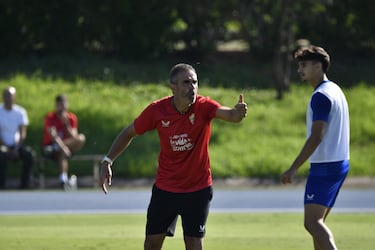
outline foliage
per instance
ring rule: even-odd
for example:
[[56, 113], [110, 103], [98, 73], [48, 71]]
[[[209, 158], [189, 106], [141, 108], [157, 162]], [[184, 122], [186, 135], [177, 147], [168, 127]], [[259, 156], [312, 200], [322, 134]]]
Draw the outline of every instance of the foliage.
[[[217, 61], [216, 53], [228, 52], [227, 44], [235, 44], [234, 51], [240, 51], [259, 64], [273, 64], [267, 75], [277, 92], [276, 99], [282, 99], [285, 92], [289, 90], [292, 55], [296, 48], [301, 46], [301, 41], [325, 47], [333, 58], [351, 58], [372, 59], [375, 48], [375, 41], [372, 35], [375, 24], [372, 14], [375, 6], [368, 0], [359, 1], [351, 0], [344, 1], [310, 0], [297, 1], [289, 0], [278, 1], [266, 0], [223, 0], [197, 1], [193, 4], [187, 1], [159, 0], [116, 0], [106, 1], [94, 0], [90, 1], [52, 0], [42, 4], [34, 0], [26, 1], [18, 1], [2, 0], [0, 4], [0, 56], [11, 62], [15, 56], [43, 57], [57, 54], [75, 58], [79, 61], [88, 54], [124, 61], [160, 60], [168, 58], [181, 57], [193, 64], [209, 65]], [[106, 81], [112, 80], [121, 81], [112, 62], [99, 68], [96, 74]], [[94, 70], [89, 63], [83, 70], [85, 74], [90, 74]], [[344, 80], [353, 81], [342, 76]], [[67, 66], [63, 64], [61, 71]], [[57, 66], [55, 61], [51, 66]]]
[[[54, 249], [58, 250], [63, 249], [142, 249], [144, 237], [145, 216], [140, 214], [101, 214], [79, 215], [64, 214], [66, 215], [44, 215], [0, 216], [0, 238], [3, 250], [14, 249]], [[211, 213], [208, 219], [207, 232], [204, 242], [205, 249], [209, 250], [236, 249], [257, 249], [262, 250], [289, 249], [309, 249], [313, 247], [311, 238], [303, 227], [303, 215], [299, 214], [227, 213]], [[373, 234], [374, 216], [369, 214], [332, 214], [328, 219], [327, 223], [334, 233], [336, 242], [339, 248], [350, 250], [358, 249], [367, 250], [373, 249], [374, 241]], [[163, 249], [184, 249], [180, 220], [176, 228], [175, 238], [166, 238]]]
[[[252, 69], [251, 65], [234, 64], [231, 66], [213, 65], [209, 67], [204, 65], [199, 68], [200, 84], [200, 93], [211, 97], [228, 106], [232, 106], [237, 102], [239, 93], [244, 93], [249, 109], [248, 117], [241, 124], [232, 124], [214, 120], [210, 147], [211, 161], [214, 177], [248, 176], [255, 177], [278, 177], [281, 172], [290, 165], [305, 140], [305, 110], [311, 90], [308, 86], [295, 85], [282, 101], [275, 100], [273, 91], [267, 88], [259, 74], [255, 70], [246, 75], [246, 69]], [[80, 124], [80, 131], [86, 134], [87, 142], [81, 153], [90, 153], [105, 154], [116, 136], [122, 128], [131, 122], [151, 101], [170, 94], [165, 78], [169, 69], [165, 64], [114, 64], [118, 74], [125, 79], [119, 82], [112, 80], [79, 77], [78, 71], [74, 74], [47, 74], [54, 71], [50, 69], [41, 73], [32, 70], [18, 74], [16, 69], [0, 80], [0, 86], [13, 85], [17, 88], [17, 102], [27, 108], [31, 123], [29, 127], [27, 143], [32, 145], [38, 153], [42, 136], [43, 116], [54, 107], [54, 97], [59, 93], [66, 93], [69, 99], [70, 109], [78, 115]], [[375, 172], [371, 163], [375, 161], [374, 151], [375, 131], [372, 123], [375, 119], [375, 112], [369, 112], [375, 108], [375, 88], [370, 85], [363, 83], [359, 85], [344, 89], [350, 106], [352, 135], [351, 158], [351, 175], [361, 176], [366, 175], [374, 176]], [[115, 161], [115, 177], [154, 177], [156, 172], [159, 144], [155, 131], [135, 138], [129, 148]], [[80, 175], [87, 175], [91, 170], [90, 164], [83, 162], [71, 162], [71, 172]], [[233, 77], [233, 88], [220, 86], [220, 78], [231, 86], [230, 71], [237, 72]], [[56, 168], [48, 168], [48, 174], [55, 174]], [[308, 172], [305, 166], [299, 174], [304, 175]], [[93, 64], [93, 69], [100, 69], [100, 65]], [[143, 73], [133, 72], [141, 67]], [[136, 81], [137, 76], [142, 80]], [[77, 66], [83, 67], [78, 62]]]
[[[37, 1], [5, 1], [0, 2], [0, 30], [2, 34], [1, 49], [2, 55], [16, 52], [27, 53], [33, 51], [40, 51], [44, 53], [56, 52], [75, 55], [82, 49], [106, 54], [116, 52], [127, 58], [135, 58], [163, 51], [168, 44], [167, 32], [173, 21], [170, 0], [160, 1], [115, 1], [101, 1], [95, 0], [91, 1], [53, 0], [41, 4]], [[144, 39], [147, 34], [148, 38]]]
[[[199, 58], [215, 50], [219, 41], [246, 40], [250, 53], [258, 59], [268, 59], [276, 48], [278, 32], [292, 28], [296, 38], [306, 38], [317, 44], [333, 48], [340, 54], [345, 55], [349, 52], [362, 55], [375, 50], [375, 42], [372, 33], [375, 24], [371, 14], [374, 10], [374, 6], [370, 0], [326, 1], [304, 0], [287, 4], [287, 11], [283, 11], [283, 1], [259, 0], [244, 1], [240, 0], [223, 0], [197, 1], [193, 4], [187, 1], [157, 0], [150, 1], [142, 0], [81, 1], [65, 0], [52, 0], [42, 3], [34, 0], [26, 1], [2, 0], [0, 4], [0, 55], [10, 55], [30, 53], [60, 53], [78, 56], [82, 50], [108, 55], [116, 55], [123, 59], [157, 58], [180, 49], [186, 49], [191, 56]], [[291, 25], [282, 26], [280, 20], [293, 20]]]

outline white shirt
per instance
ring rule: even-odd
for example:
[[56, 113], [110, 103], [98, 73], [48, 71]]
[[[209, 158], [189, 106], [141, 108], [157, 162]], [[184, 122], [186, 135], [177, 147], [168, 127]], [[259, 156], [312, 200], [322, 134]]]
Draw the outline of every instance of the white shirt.
[[[315, 89], [312, 95], [318, 92], [326, 96], [331, 101], [331, 109], [329, 115], [325, 133], [321, 142], [310, 158], [310, 163], [337, 162], [335, 161], [349, 160], [350, 127], [348, 105], [345, 97], [342, 91], [338, 85], [330, 81], [323, 83]], [[312, 112], [311, 103], [310, 101], [307, 111], [306, 119], [307, 125], [307, 137], [309, 137], [311, 133], [312, 123]]]
[[13, 146], [18, 143], [20, 139], [20, 135], [19, 130], [20, 126], [28, 126], [29, 122], [26, 110], [22, 107], [14, 103], [11, 110], [6, 110], [2, 103], [0, 106], [0, 137], [3, 142], [6, 146]]

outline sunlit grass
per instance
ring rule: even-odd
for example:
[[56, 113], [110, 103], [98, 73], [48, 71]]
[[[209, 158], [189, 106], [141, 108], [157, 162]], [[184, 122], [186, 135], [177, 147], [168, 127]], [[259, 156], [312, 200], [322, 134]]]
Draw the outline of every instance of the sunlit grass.
[[[202, 82], [199, 93], [209, 96], [224, 105], [234, 106], [238, 100], [239, 93], [243, 93], [248, 104], [248, 116], [239, 125], [214, 120], [210, 148], [212, 170], [214, 177], [240, 176], [261, 177], [276, 177], [290, 165], [304, 143], [305, 137], [305, 116], [306, 106], [312, 90], [309, 86], [293, 85], [291, 91], [280, 101], [275, 100], [274, 89], [209, 87]], [[16, 74], [7, 79], [0, 81], [0, 86], [13, 85], [17, 88], [17, 101], [28, 110], [30, 121], [27, 143], [32, 145], [38, 153], [42, 137], [43, 118], [45, 114], [54, 109], [54, 98], [59, 93], [66, 93], [69, 99], [70, 109], [78, 115], [80, 131], [86, 134], [87, 142], [81, 153], [105, 154], [116, 136], [124, 126], [128, 124], [152, 101], [172, 93], [166, 83], [136, 84], [120, 85], [110, 81], [89, 80], [81, 78], [70, 81], [60, 78], [51, 78], [32, 75]], [[375, 111], [375, 88], [363, 84], [355, 87], [344, 89], [350, 106], [351, 126], [351, 175], [367, 175], [374, 176], [375, 148]], [[159, 143], [155, 131], [134, 139], [128, 150], [119, 157], [115, 164], [115, 173], [117, 177], [153, 177], [156, 172]], [[71, 169], [75, 174], [84, 175], [91, 173], [91, 164], [87, 162], [73, 162]], [[303, 175], [308, 171], [306, 166], [299, 173]], [[55, 175], [56, 169], [47, 168]]]
[[[2, 250], [21, 249], [37, 250], [44, 249], [52, 249], [56, 250], [69, 249], [143, 249], [145, 218], [145, 214], [93, 214], [89, 215], [0, 215], [0, 241]], [[204, 243], [206, 250], [249, 249], [268, 250], [291, 249], [312, 249], [312, 241], [310, 236], [303, 227], [303, 214], [278, 214], [246, 213], [242, 214], [218, 213], [210, 213], [207, 225], [207, 233]], [[375, 240], [373, 236], [375, 221], [373, 214], [338, 214], [332, 213], [326, 222], [333, 232], [339, 249], [352, 250], [360, 249], [365, 250], [373, 249]], [[174, 238], [166, 238], [163, 250], [184, 249], [184, 245], [180, 220], [179, 219]]]

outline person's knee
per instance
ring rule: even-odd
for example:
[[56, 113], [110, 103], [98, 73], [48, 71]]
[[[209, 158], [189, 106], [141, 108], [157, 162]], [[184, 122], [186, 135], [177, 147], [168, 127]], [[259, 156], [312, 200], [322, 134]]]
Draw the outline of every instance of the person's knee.
[[184, 236], [184, 240], [186, 247], [187, 250], [201, 250], [203, 246], [203, 238], [187, 236]]
[[75, 147], [79, 147], [78, 148], [83, 146], [86, 141], [86, 138], [84, 134], [78, 134], [75, 138], [74, 136], [74, 140], [73, 144]]
[[304, 222], [304, 227], [306, 231], [310, 232], [310, 231], [312, 227], [311, 222], [310, 222], [306, 220]]
[[73, 138], [71, 138], [67, 144], [70, 150], [74, 153], [78, 152], [84, 145], [86, 141], [86, 138], [84, 134], [79, 134]]
[[305, 229], [311, 234], [313, 234], [322, 227], [323, 220], [321, 219], [305, 219], [304, 224]]
[[79, 140], [81, 143], [85, 143], [86, 139], [85, 135], [83, 134], [79, 134], [78, 136]]
[[8, 151], [8, 147], [7, 147], [4, 145], [0, 145], [0, 154], [6, 154]]
[[144, 249], [147, 250], [159, 250], [163, 247], [162, 246], [165, 236], [163, 235], [146, 235], [146, 238], [144, 244]]

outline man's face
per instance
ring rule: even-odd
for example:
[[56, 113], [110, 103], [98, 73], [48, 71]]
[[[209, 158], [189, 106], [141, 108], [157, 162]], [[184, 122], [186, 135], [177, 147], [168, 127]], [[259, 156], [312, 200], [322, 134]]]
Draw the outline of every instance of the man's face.
[[68, 104], [66, 100], [60, 100], [56, 102], [56, 111], [59, 113], [66, 111], [68, 107]]
[[14, 88], [9, 88], [3, 92], [3, 99], [5, 108], [10, 110], [15, 102], [15, 94], [16, 92]]
[[317, 62], [311, 60], [308, 60], [304, 61], [299, 61], [298, 64], [298, 69], [297, 71], [302, 81], [308, 82], [312, 79], [316, 78], [317, 74], [321, 74], [321, 72], [319, 70], [320, 64]]
[[181, 102], [187, 105], [189, 104], [193, 104], [195, 102], [198, 91], [198, 82], [196, 73], [193, 71], [187, 70], [179, 73], [176, 78], [177, 82], [175, 84], [171, 84], [171, 86], [173, 93], [174, 97], [176, 101]]

